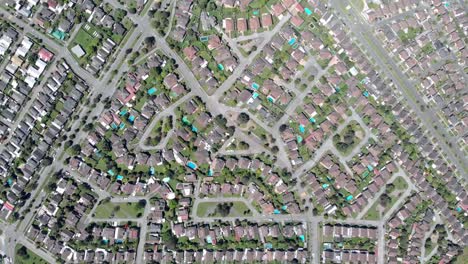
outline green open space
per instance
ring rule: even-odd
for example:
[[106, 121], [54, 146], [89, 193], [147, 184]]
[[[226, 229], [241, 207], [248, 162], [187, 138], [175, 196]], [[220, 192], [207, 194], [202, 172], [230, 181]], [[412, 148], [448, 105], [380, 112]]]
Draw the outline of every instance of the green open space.
[[466, 260], [468, 260], [468, 247], [464, 247], [463, 252], [463, 253], [456, 258], [455, 264], [466, 264]]
[[399, 190], [406, 190], [408, 187], [408, 185], [406, 181], [403, 177], [400, 176], [398, 177], [392, 182], [396, 189]]
[[[225, 203], [213, 202], [202, 202], [198, 204], [197, 213], [197, 217], [216, 217], [221, 216], [226, 217], [247, 216], [251, 216], [252, 214], [247, 206], [244, 202], [229, 202]], [[221, 207], [225, 206], [224, 209]]]
[[84, 26], [82, 26], [74, 38], [70, 43], [68, 47], [70, 51], [74, 46], [79, 45], [84, 50], [86, 54], [82, 57], [81, 58], [77, 58], [72, 52], [72, 55], [81, 63], [79, 64], [86, 62], [88, 58], [90, 58], [96, 51], [100, 41], [100, 38], [94, 37], [92, 34], [97, 31], [92, 26], [87, 30], [85, 30]]
[[350, 2], [353, 6], [356, 9], [361, 12], [364, 8], [364, 0], [351, 0]]
[[139, 202], [131, 203], [124, 203], [101, 202], [96, 209], [94, 217], [102, 219], [115, 217], [118, 218], [136, 218], [140, 217], [144, 210], [144, 204]]
[[336, 134], [333, 138], [333, 142], [338, 151], [346, 155], [350, 153], [360, 142], [364, 137], [364, 131], [357, 121], [351, 121], [341, 132]]
[[48, 262], [43, 259], [39, 256], [24, 246], [20, 244], [18, 244], [15, 249], [15, 263], [18, 264], [47, 264]]

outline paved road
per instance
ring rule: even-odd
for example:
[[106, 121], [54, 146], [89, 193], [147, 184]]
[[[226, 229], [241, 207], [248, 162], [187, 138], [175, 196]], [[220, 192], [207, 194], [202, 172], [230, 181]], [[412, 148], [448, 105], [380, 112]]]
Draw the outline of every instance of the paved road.
[[345, 20], [348, 30], [357, 36], [353, 39], [362, 45], [370, 56], [375, 60], [378, 65], [382, 69], [382, 73], [388, 76], [403, 95], [409, 106], [422, 122], [425, 126], [430, 135], [436, 138], [438, 144], [442, 149], [447, 159], [454, 164], [465, 179], [468, 179], [468, 163], [464, 154], [460, 149], [455, 139], [445, 131], [445, 127], [434, 113], [430, 110], [422, 111], [419, 105], [424, 103], [420, 94], [417, 89], [400, 70], [388, 53], [383, 47], [380, 41], [374, 37], [373, 31], [369, 24], [365, 22], [359, 12], [353, 7], [346, 11], [346, 6], [351, 2], [336, 0], [331, 0], [329, 4], [339, 13], [339, 17]]

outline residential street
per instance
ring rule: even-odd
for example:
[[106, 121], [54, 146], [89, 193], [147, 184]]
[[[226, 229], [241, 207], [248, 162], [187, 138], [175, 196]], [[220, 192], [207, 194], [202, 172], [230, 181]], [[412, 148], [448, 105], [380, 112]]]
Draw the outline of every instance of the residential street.
[[[39, 29], [38, 14], [28, 18], [11, 15], [3, 5], [0, 14], [17, 27], [18, 31], [53, 52], [54, 58], [40, 77], [40, 83], [31, 90], [13, 121], [9, 122], [0, 117], [0, 125], [5, 122], [11, 133], [20, 129], [19, 124], [33, 106], [34, 101], [56, 72], [55, 64], [62, 59], [70, 66], [72, 72], [89, 85], [87, 92], [79, 94], [65, 124], [54, 135], [56, 140], [38, 153], [20, 140], [15, 143], [35, 154], [25, 157], [17, 153], [9, 155], [10, 159], [1, 157], [0, 166], [16, 166], [4, 177], [10, 181], [4, 188], [12, 191], [1, 200], [3, 213], [18, 212], [18, 220], [13, 222], [8, 214], [0, 224], [0, 254], [6, 257], [5, 263], [15, 263], [15, 246], [23, 245], [49, 263], [64, 263], [64, 249], [77, 245], [76, 252], [92, 252], [92, 261], [101, 262], [95, 252], [116, 253], [125, 251], [123, 262], [140, 264], [155, 261], [159, 251], [171, 254], [175, 262], [193, 262], [188, 255], [198, 251], [202, 252], [201, 262], [229, 261], [216, 252], [239, 243], [232, 251], [240, 252], [242, 261], [246, 263], [249, 249], [239, 247], [244, 241], [252, 250], [281, 252], [285, 258], [276, 260], [284, 263], [293, 245], [306, 254], [308, 263], [316, 264], [329, 262], [324, 253], [337, 254], [368, 258], [375, 257], [377, 264], [387, 263], [392, 245], [387, 243], [392, 225], [387, 225], [413, 194], [429, 192], [419, 181], [413, 182], [418, 175], [407, 168], [421, 168], [423, 177], [431, 177], [431, 184], [437, 185], [435, 171], [441, 169], [432, 163], [423, 163], [414, 158], [416, 150], [408, 150], [397, 141], [407, 141], [403, 135], [397, 140], [387, 140], [385, 133], [394, 130], [373, 99], [363, 87], [351, 81], [366, 75], [354, 68], [355, 60], [342, 51], [347, 49], [334, 42], [329, 29], [316, 20], [315, 14], [322, 15], [320, 3], [305, 2], [288, 4], [282, 1], [263, 8], [254, 16], [249, 5], [249, 18], [235, 16], [241, 1], [234, 1], [232, 8], [224, 0], [214, 3], [225, 17], [205, 33], [219, 35], [224, 45], [220, 54], [212, 52], [210, 46], [198, 46], [189, 42], [204, 35], [192, 35], [205, 15], [214, 17], [204, 10], [192, 15], [192, 1], [163, 0], [168, 9], [154, 10], [152, 17], [131, 11], [128, 3], [117, 0], [104, 0], [88, 11], [84, 1], [82, 11], [91, 16], [89, 23], [98, 12], [98, 26], [110, 31], [108, 37], [113, 36], [117, 21], [106, 21], [104, 17], [114, 19], [103, 9], [118, 8], [126, 11], [124, 16], [132, 21], [135, 27], [124, 37], [125, 29], [119, 36], [126, 40], [113, 48], [98, 52], [99, 45], [86, 50], [87, 56], [104, 52], [107, 56], [99, 75], [94, 75], [82, 68], [68, 48], [84, 23], [69, 27], [67, 41], [59, 41]], [[409, 115], [414, 115], [433, 145], [437, 146], [437, 152], [456, 167], [458, 174], [468, 180], [468, 166], [464, 149], [458, 145], [462, 135], [452, 136], [437, 114], [443, 110], [439, 107], [426, 105], [423, 94], [418, 90], [419, 80], [414, 80], [393, 58], [391, 53], [377, 36], [376, 30], [381, 26], [432, 7], [425, 3], [418, 3], [394, 16], [390, 16], [370, 25], [352, 1], [329, 0], [324, 11], [332, 13], [347, 26], [346, 33], [373, 63], [382, 78], [392, 81], [396, 94], [409, 105]], [[445, 224], [448, 239], [455, 243], [458, 234], [452, 233], [457, 227], [463, 231], [463, 192], [446, 194], [437, 189], [433, 197], [440, 198], [445, 203], [442, 209], [431, 205], [430, 231], [422, 238], [425, 242], [434, 231], [437, 224]], [[172, 125], [157, 143], [154, 136], [158, 122], [169, 117], [174, 125], [185, 103], [198, 96], [202, 102], [192, 112], [197, 122], [198, 108], [209, 113], [205, 127], [219, 129], [200, 134], [194, 121], [192, 131], [197, 132], [184, 137], [178, 126]], [[265, 65], [269, 64], [271, 73], [264, 79], [271, 78], [281, 89], [277, 91], [267, 86], [247, 87], [246, 100], [235, 99], [233, 104], [225, 97], [243, 76], [255, 60], [269, 52], [273, 53], [273, 64], [264, 57]], [[365, 219], [368, 212], [386, 191], [386, 185], [400, 177], [406, 181], [407, 189], [400, 188], [392, 198], [393, 203], [380, 212], [380, 217]], [[316, 145], [307, 145], [306, 154], [299, 144], [305, 142], [297, 131], [282, 134], [282, 125], [294, 124], [299, 121], [314, 123], [312, 130], [302, 134], [320, 142]], [[209, 90], [199, 81], [201, 73], [196, 72], [194, 61], [204, 61], [206, 56], [212, 58], [205, 74], [223, 82], [215, 89]], [[220, 211], [213, 206], [204, 213], [198, 213], [202, 203], [244, 203], [245, 207], [234, 208], [227, 217], [222, 217]], [[129, 248], [124, 239], [137, 239], [133, 230], [127, 234], [112, 233], [111, 227], [125, 225], [129, 222], [135, 223], [139, 230], [137, 248]], [[425, 264], [440, 254], [442, 246], [436, 245], [429, 251], [423, 243], [417, 260]], [[128, 208], [139, 201], [138, 210], [108, 209], [110, 218], [100, 212], [102, 203], [128, 204]], [[357, 236], [352, 228], [345, 234], [326, 235], [324, 224], [357, 227]], [[268, 225], [268, 234], [256, 241], [255, 230], [246, 228], [246, 222]], [[43, 142], [52, 118], [33, 131], [39, 131], [30, 145]], [[211, 120], [219, 115], [227, 119], [227, 127], [234, 126], [234, 133], [223, 132], [220, 124], [212, 125]], [[301, 121], [296, 112], [317, 93], [312, 108], [318, 111], [304, 112]], [[374, 179], [367, 176], [384, 175], [387, 180], [378, 191], [368, 186]], [[173, 29], [183, 29], [182, 45], [166, 40]], [[306, 176], [329, 153], [333, 160], [323, 161], [313, 172], [319, 176], [314, 184], [305, 182]], [[221, 57], [231, 58], [237, 65], [232, 72], [223, 73], [225, 63], [216, 61]], [[325, 198], [325, 213], [316, 213], [322, 200], [313, 196], [320, 190]], [[177, 86], [167, 84], [166, 77], [173, 77], [183, 92], [172, 92], [169, 100], [168, 93]], [[16, 137], [11, 134], [2, 138], [1, 154]], [[159, 16], [170, 23], [166, 34], [157, 28]], [[28, 168], [39, 168], [20, 186], [29, 188], [17, 189]], [[360, 237], [373, 246], [351, 249], [348, 245], [363, 247], [361, 239], [356, 245], [348, 240]], [[266, 104], [275, 105], [285, 93], [288, 97], [274, 112]], [[50, 106], [60, 115], [54, 97], [40, 106]], [[66, 92], [61, 107], [68, 109], [72, 95]], [[349, 89], [347, 95], [332, 92], [343, 84]], [[156, 66], [144, 62], [152, 55], [161, 56], [161, 60], [155, 59]], [[257, 99], [261, 91], [261, 101], [249, 108], [243, 103]], [[164, 63], [172, 64], [175, 60], [175, 76], [168, 76], [168, 72], [172, 73]], [[411, 233], [400, 231], [410, 240], [415, 232], [416, 223], [411, 226]], [[158, 82], [168, 88], [161, 94], [155, 92]], [[231, 96], [241, 98], [242, 90], [237, 86]], [[50, 187], [59, 171], [63, 174], [55, 187]], [[362, 129], [345, 129], [351, 122], [359, 124]], [[3, 90], [13, 93], [8, 82], [0, 92], [3, 100]], [[223, 230], [220, 223], [232, 223], [232, 229]], [[20, 64], [31, 65], [35, 60], [25, 63], [27, 56], [22, 56]], [[249, 53], [242, 47], [254, 44], [255, 48]], [[281, 235], [288, 223], [293, 224], [286, 235]], [[50, 10], [50, 1], [37, 8]], [[99, 227], [111, 232], [94, 228], [93, 223], [99, 224], [110, 223]], [[182, 156], [171, 156], [171, 146]], [[248, 122], [237, 116], [242, 113], [249, 116]], [[195, 55], [183, 48], [193, 45]], [[0, 63], [0, 70], [4, 70], [9, 60]], [[330, 248], [326, 245], [324, 237], [331, 238]], [[227, 159], [228, 156], [247, 157], [246, 159]], [[155, 45], [148, 44], [150, 36], [155, 38]], [[94, 37], [102, 39], [97, 33], [108, 32], [95, 30]], [[278, 46], [271, 44], [281, 34]], [[247, 29], [238, 33], [243, 21]], [[383, 175], [384, 167], [394, 174]], [[452, 53], [446, 60], [458, 60]], [[341, 113], [336, 106], [336, 102], [345, 109]], [[259, 27], [253, 31], [249, 29], [257, 22]], [[281, 224], [277, 231], [270, 223]], [[126, 123], [127, 108], [132, 111]], [[400, 160], [407, 153], [410, 161]], [[217, 65], [222, 75], [213, 72]], [[175, 245], [176, 250], [170, 250], [169, 242]], [[42, 234], [46, 239], [37, 240], [38, 234]], [[187, 230], [191, 225], [203, 228]], [[52, 238], [52, 246], [43, 246]], [[279, 58], [274, 57], [275, 53], [285, 53]], [[233, 22], [231, 32], [226, 23]], [[360, 96], [359, 104], [351, 102]], [[43, 157], [49, 156], [48, 162], [46, 166]], [[455, 198], [447, 204], [447, 196]], [[460, 65], [453, 70], [464, 71]], [[142, 89], [145, 101], [140, 101]], [[371, 106], [369, 111], [363, 110], [364, 106]], [[450, 215], [444, 216], [444, 210], [450, 211]], [[300, 55], [291, 50], [299, 48]], [[326, 87], [332, 90], [328, 95], [325, 91]], [[332, 140], [337, 134], [340, 142]], [[23, 70], [16, 75], [26, 76]], [[44, 27], [51, 30], [60, 26]], [[186, 139], [180, 145], [177, 139]], [[87, 241], [95, 247], [90, 250]], [[121, 235], [122, 240], [112, 243]], [[223, 242], [217, 247], [215, 240]], [[37, 184], [30, 189], [30, 182]], [[273, 253], [273, 259], [281, 253]], [[231, 237], [220, 238], [228, 233]], [[300, 258], [292, 255], [295, 262]], [[195, 8], [200, 3], [193, 1]], [[160, 94], [163, 102], [157, 101]], [[375, 116], [366, 114], [375, 111]], [[225, 160], [218, 163], [217, 157]], [[75, 238], [79, 243], [70, 243]], [[334, 257], [337, 262], [346, 262]], [[391, 165], [399, 171], [389, 169]], [[83, 226], [93, 227], [91, 231]], [[199, 60], [191, 59], [191, 54]], [[253, 179], [248, 184], [245, 179]], [[410, 218], [416, 214], [409, 212]], [[0, 51], [3, 44], [0, 39]], [[79, 254], [70, 254], [74, 258]]]
[[392, 59], [391, 59], [381, 43], [373, 34], [372, 28], [363, 19], [359, 12], [351, 5], [351, 9], [346, 9], [348, 2], [336, 0], [330, 0], [331, 6], [340, 14], [340, 18], [344, 20], [352, 33], [355, 35], [354, 40], [364, 46], [369, 56], [375, 60], [383, 73], [387, 75], [393, 82], [401, 93], [413, 111], [420, 119], [431, 136], [435, 137], [437, 143], [442, 149], [447, 159], [454, 163], [465, 179], [468, 179], [468, 170], [467, 165], [464, 161], [465, 156], [454, 138], [445, 131], [444, 126], [436, 115], [431, 111], [421, 111], [420, 104], [424, 104], [421, 96], [415, 87], [401, 71]]

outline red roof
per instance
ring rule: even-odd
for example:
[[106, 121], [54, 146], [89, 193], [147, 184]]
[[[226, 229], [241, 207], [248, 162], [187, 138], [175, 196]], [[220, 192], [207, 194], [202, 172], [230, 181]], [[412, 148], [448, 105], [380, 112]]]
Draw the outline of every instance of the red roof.
[[14, 206], [8, 202], [7, 201], [4, 205], [4, 209], [5, 208], [10, 211], [13, 211], [14, 210]]
[[52, 53], [46, 49], [45, 48], [41, 48], [41, 49], [38, 54], [39, 58], [44, 61], [47, 62], [49, 62], [53, 57], [54, 56], [53, 53]]
[[58, 3], [54, 0], [49, 0], [48, 3], [49, 8], [50, 8], [54, 9], [57, 5]]

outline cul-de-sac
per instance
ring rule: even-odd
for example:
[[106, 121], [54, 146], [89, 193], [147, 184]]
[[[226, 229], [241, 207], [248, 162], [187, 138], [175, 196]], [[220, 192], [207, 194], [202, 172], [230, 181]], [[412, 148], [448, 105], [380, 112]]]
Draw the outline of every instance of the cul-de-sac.
[[459, 0], [0, 0], [0, 264], [82, 263], [245, 263], [468, 264], [468, 1]]

